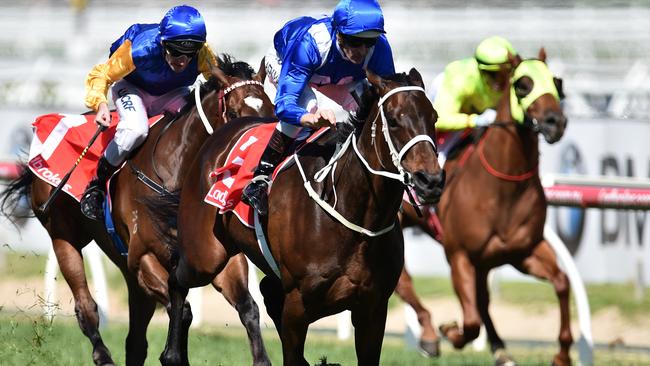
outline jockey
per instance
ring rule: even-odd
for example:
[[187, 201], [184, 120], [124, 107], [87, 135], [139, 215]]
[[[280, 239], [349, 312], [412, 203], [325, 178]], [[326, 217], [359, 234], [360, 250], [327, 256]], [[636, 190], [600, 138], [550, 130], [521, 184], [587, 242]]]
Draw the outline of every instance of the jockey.
[[512, 71], [508, 55], [517, 56], [516, 52], [509, 41], [501, 37], [494, 36], [481, 41], [475, 51], [474, 57], [458, 60], [448, 64], [444, 71], [435, 78], [427, 94], [439, 116], [436, 125], [437, 131], [443, 132], [444, 140], [440, 146], [439, 155], [440, 165], [444, 164], [447, 155], [460, 139], [464, 131], [471, 128], [487, 126], [494, 122], [496, 115], [495, 108], [506, 86]]
[[172, 7], [158, 24], [132, 24], [123, 35], [112, 44], [108, 61], [93, 68], [86, 78], [86, 106], [97, 112], [95, 123], [108, 127], [111, 118], [107, 102], [107, 92], [112, 83], [112, 98], [120, 117], [115, 136], [98, 162], [97, 175], [89, 184], [81, 199], [81, 209], [85, 216], [100, 221], [103, 217], [102, 205], [106, 192], [106, 182], [132, 151], [144, 142], [149, 130], [148, 117], [167, 112], [177, 113], [185, 105], [185, 98], [189, 93], [189, 86], [193, 84], [200, 73], [209, 78], [211, 66], [217, 64], [216, 57], [206, 42], [206, 29], [204, 19], [196, 9], [186, 5]]
[[302, 17], [289, 21], [275, 34], [273, 44], [265, 58], [267, 74], [266, 89], [271, 96], [275, 95], [275, 112], [280, 121], [269, 142], [254, 173], [254, 178], [244, 189], [242, 198], [262, 215], [266, 215], [268, 210], [267, 198], [269, 183], [269, 177], [303, 127], [316, 128], [335, 125], [336, 121], [347, 119], [347, 112], [354, 111], [359, 107], [350, 93], [360, 87], [366, 76], [366, 68], [381, 76], [391, 75], [395, 73], [391, 48], [385, 36], [383, 14], [377, 0], [340, 0], [332, 15], [320, 18]]

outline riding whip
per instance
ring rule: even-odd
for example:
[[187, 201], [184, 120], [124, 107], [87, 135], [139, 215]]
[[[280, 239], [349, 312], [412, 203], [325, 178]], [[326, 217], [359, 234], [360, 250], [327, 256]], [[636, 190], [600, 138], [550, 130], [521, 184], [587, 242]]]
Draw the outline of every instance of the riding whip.
[[102, 125], [98, 125], [98, 127], [88, 144], [81, 153], [74, 164], [68, 172], [62, 179], [55, 189], [50, 195], [44, 204], [39, 207], [39, 211], [42, 213], [46, 213], [51, 203], [63, 188], [69, 179], [71, 175], [92, 145], [101, 132], [102, 132], [108, 128]]

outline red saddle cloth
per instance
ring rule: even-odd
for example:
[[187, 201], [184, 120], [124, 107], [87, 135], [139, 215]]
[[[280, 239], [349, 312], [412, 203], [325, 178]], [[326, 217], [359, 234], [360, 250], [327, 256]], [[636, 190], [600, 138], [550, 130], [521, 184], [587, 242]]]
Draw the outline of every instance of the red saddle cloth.
[[[203, 201], [219, 208], [220, 213], [232, 211], [244, 225], [252, 228], [254, 224], [254, 213], [250, 206], [241, 201], [242, 191], [252, 178], [255, 169], [265, 148], [269, 141], [277, 123], [267, 123], [248, 130], [241, 136], [229, 153], [223, 167], [217, 169], [209, 175], [215, 180]], [[306, 140], [305, 144], [314, 141], [329, 128], [322, 128], [314, 133]], [[274, 176], [290, 162], [290, 157], [276, 168]]]
[[[34, 136], [30, 149], [28, 167], [37, 177], [56, 187], [72, 167], [96, 131], [97, 125], [94, 121], [95, 115], [48, 114], [39, 117], [33, 122], [34, 130]], [[109, 128], [100, 135], [81, 160], [63, 189], [68, 194], [79, 202], [86, 186], [95, 174], [97, 167], [97, 163], [103, 152], [115, 134], [119, 117], [116, 112], [112, 112], [112, 121]], [[164, 116], [160, 115], [149, 119], [150, 127]]]

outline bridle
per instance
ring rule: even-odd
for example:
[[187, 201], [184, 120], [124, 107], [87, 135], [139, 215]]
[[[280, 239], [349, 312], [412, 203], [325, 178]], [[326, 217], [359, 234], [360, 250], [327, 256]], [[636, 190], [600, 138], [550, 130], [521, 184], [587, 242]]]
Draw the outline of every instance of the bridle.
[[219, 91], [218, 96], [219, 105], [218, 107], [218, 111], [222, 111], [221, 114], [224, 121], [226, 123], [228, 122], [227, 115], [227, 104], [225, 100], [226, 95], [227, 95], [234, 90], [240, 87], [248, 85], [255, 85], [259, 86], [263, 88], [265, 86], [261, 82], [254, 80], [243, 80], [232, 84], [226, 88]]
[[376, 136], [377, 119], [381, 116], [382, 124], [382, 132], [390, 153], [392, 163], [398, 171], [398, 173], [372, 169], [367, 161], [359, 151], [356, 143], [356, 139], [353, 140], [353, 146], [357, 155], [364, 164], [369, 172], [399, 181], [404, 185], [409, 188], [413, 186], [411, 173], [405, 170], [401, 163], [402, 158], [415, 144], [425, 141], [431, 144], [435, 153], [437, 154], [437, 148], [431, 137], [423, 134], [415, 136], [405, 144], [399, 152], [398, 152], [393, 143], [390, 134], [383, 104], [393, 95], [400, 92], [413, 91], [417, 91], [426, 92], [423, 88], [415, 86], [405, 86], [392, 89], [379, 99], [378, 104], [379, 112], [372, 123], [371, 130], [371, 145], [375, 146], [375, 151], [381, 165], [381, 159], [377, 150], [377, 144], [375, 144]]
[[[227, 124], [228, 120], [226, 114], [227, 105], [225, 102], [225, 97], [234, 90], [240, 87], [248, 85], [256, 85], [263, 88], [263, 84], [261, 82], [254, 80], [244, 80], [233, 83], [223, 90], [222, 88], [218, 93], [218, 111], [222, 116], [223, 119]], [[203, 109], [200, 95], [201, 85], [197, 82], [195, 92], [195, 101], [198, 113], [206, 131], [209, 135], [213, 134], [214, 130], [209, 121]]]
[[[429, 142], [433, 147], [435, 153], [437, 151], [436, 146], [430, 136], [426, 135], [418, 135], [409, 140], [399, 152], [398, 152], [393, 143], [390, 134], [386, 117], [384, 112], [383, 105], [389, 97], [399, 92], [418, 91], [425, 92], [423, 88], [415, 86], [405, 86], [396, 88], [391, 90], [378, 100], [378, 106], [379, 111], [372, 123], [371, 130], [371, 144], [375, 146], [376, 132], [376, 123], [380, 115], [383, 124], [382, 131], [390, 152], [392, 162], [399, 173], [395, 173], [383, 170], [376, 170], [372, 169], [357, 147], [356, 136], [353, 132], [350, 134], [339, 151], [331, 158], [329, 163], [321, 169], [314, 175], [314, 179], [320, 182], [327, 176], [330, 171], [334, 174], [334, 168], [338, 161], [352, 144], [354, 151], [365, 167], [370, 173], [399, 181], [409, 190], [413, 185], [411, 175], [401, 164], [401, 160], [406, 153], [416, 144], [424, 141]], [[377, 231], [372, 231], [355, 224], [351, 222], [341, 215], [333, 206], [321, 199], [319, 194], [314, 190], [303, 169], [299, 161], [297, 154], [294, 154], [294, 159], [304, 181], [304, 186], [309, 196], [322, 208], [345, 226], [354, 231], [370, 237], [374, 237], [382, 235], [392, 230], [395, 226], [395, 221], [389, 226]]]

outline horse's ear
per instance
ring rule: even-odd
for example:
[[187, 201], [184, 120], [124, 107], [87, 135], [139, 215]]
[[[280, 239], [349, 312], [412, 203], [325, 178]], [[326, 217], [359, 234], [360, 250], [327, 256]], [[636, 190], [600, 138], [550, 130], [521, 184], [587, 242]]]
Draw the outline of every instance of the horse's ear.
[[522, 60], [520, 56], [518, 55], [512, 55], [509, 51], [508, 54], [508, 61], [510, 64], [513, 70], [517, 68], [521, 62]]
[[265, 58], [262, 58], [259, 68], [256, 74], [253, 76], [253, 80], [255, 80], [263, 84], [266, 77], [266, 75]]
[[412, 68], [409, 72], [409, 78], [414, 84], [423, 88], [424, 88], [424, 83], [422, 79], [421, 74], [414, 68]]
[[212, 76], [216, 78], [219, 82], [222, 88], [230, 85], [230, 83], [225, 74], [218, 66], [212, 66], [211, 68], [211, 72]]
[[384, 80], [378, 75], [368, 69], [366, 69], [366, 75], [369, 82], [374, 86], [379, 89], [383, 89], [385, 86]]
[[538, 59], [543, 62], [546, 62], [546, 58], [547, 58], [546, 52], [544, 47], [541, 47], [538, 54]]

